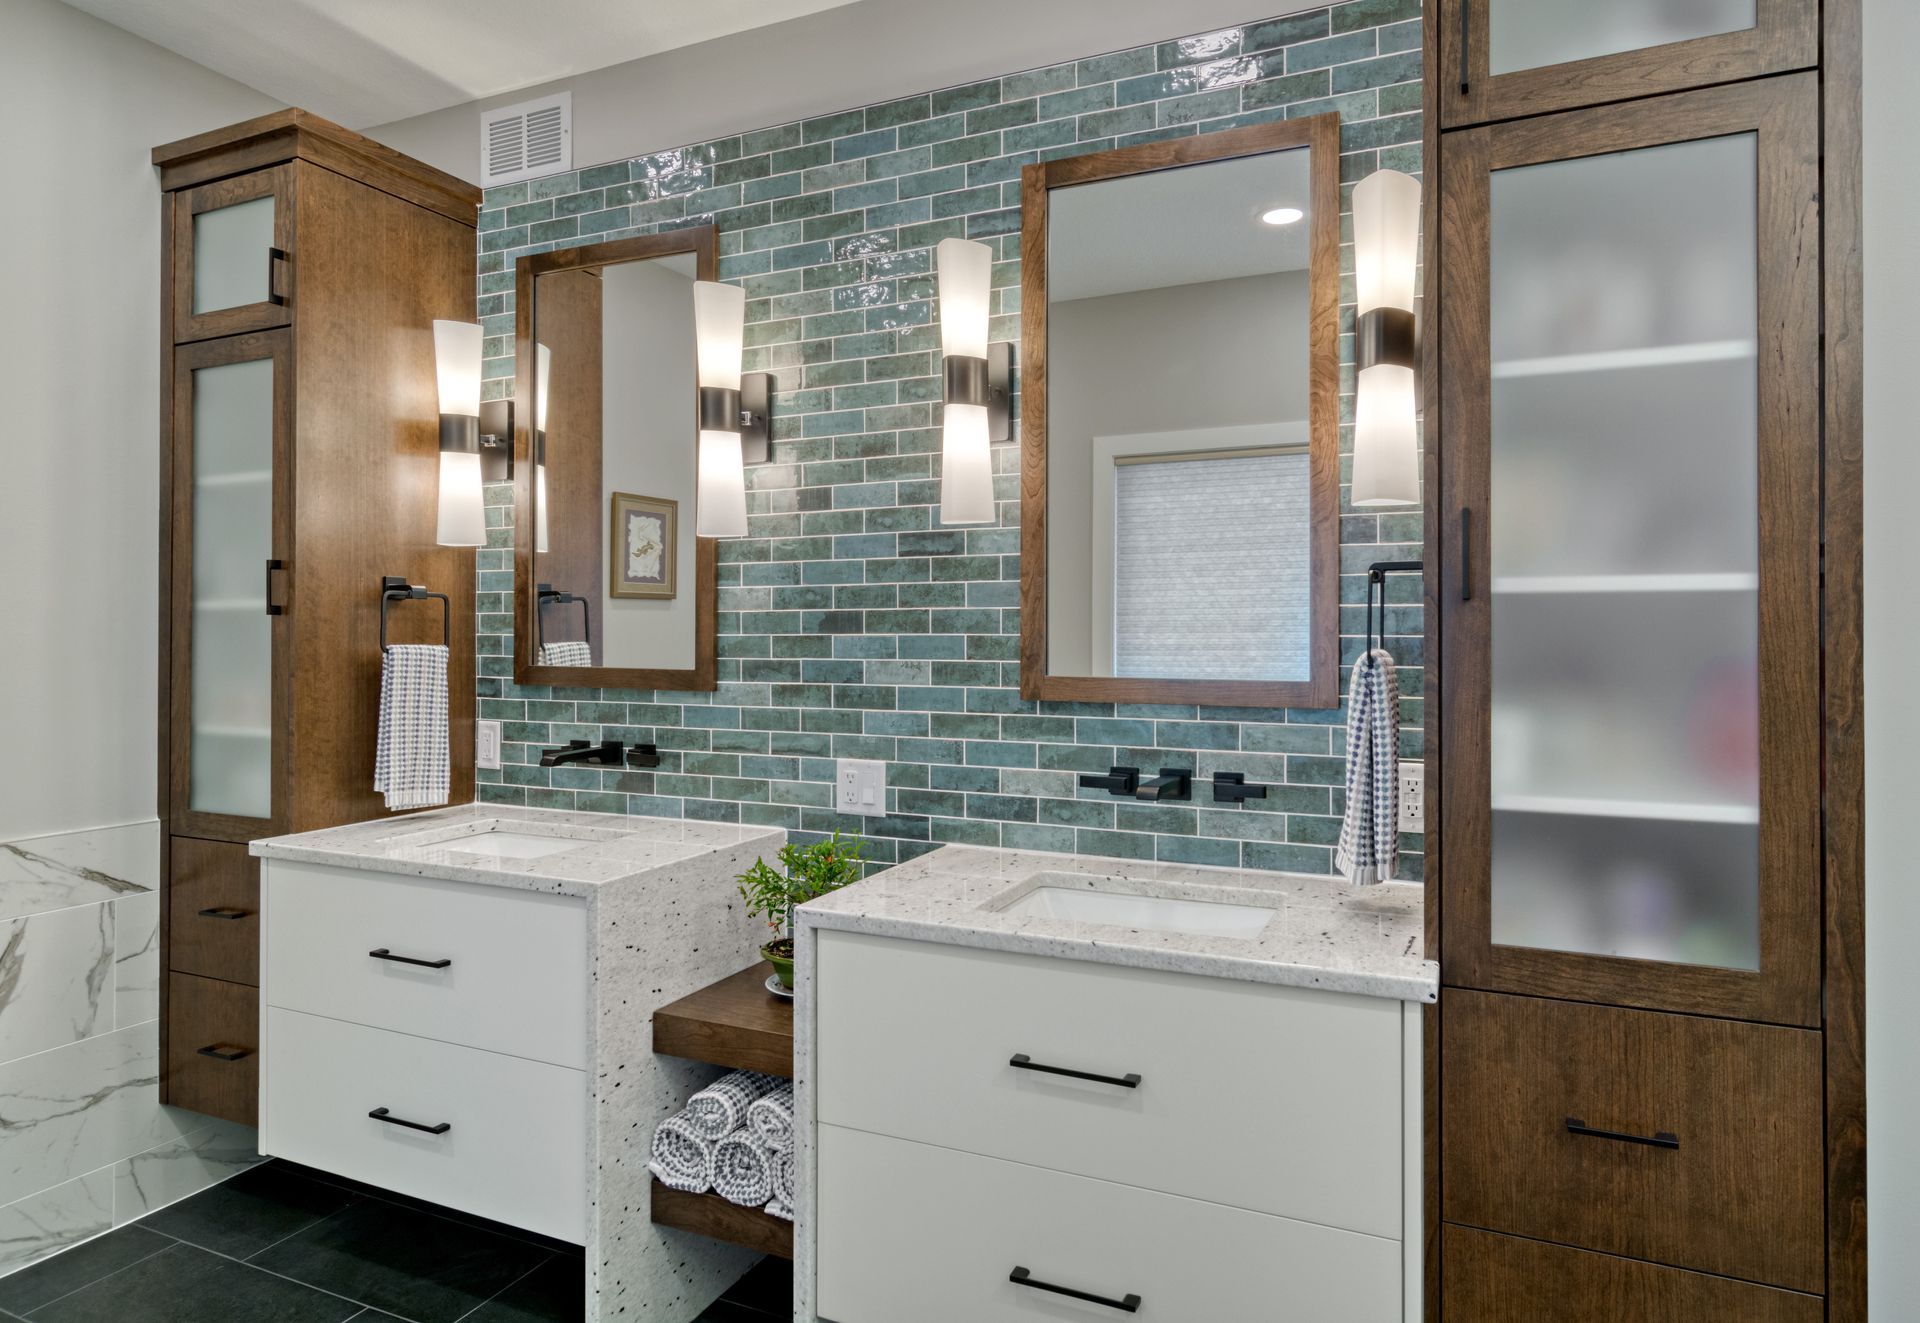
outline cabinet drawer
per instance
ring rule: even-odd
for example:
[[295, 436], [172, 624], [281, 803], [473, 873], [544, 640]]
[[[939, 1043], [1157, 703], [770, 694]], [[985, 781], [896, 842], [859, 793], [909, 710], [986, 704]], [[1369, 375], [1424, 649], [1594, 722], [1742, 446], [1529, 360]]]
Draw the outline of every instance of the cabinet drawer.
[[1478, 1323], [1688, 1323], [1821, 1323], [1826, 1313], [1822, 1298], [1673, 1268], [1449, 1225], [1443, 1232], [1445, 1315]]
[[259, 861], [250, 855], [246, 844], [173, 837], [170, 843], [169, 909], [169, 962], [172, 970], [251, 985], [258, 983], [260, 940]]
[[1120, 1301], [1137, 1294], [1140, 1318], [1202, 1323], [1288, 1318], [1327, 1323], [1385, 1323], [1401, 1319], [1401, 1247], [1392, 1241], [831, 1126], [818, 1130], [817, 1313], [838, 1323], [977, 1323], [981, 1320], [1119, 1318], [1125, 1315], [1008, 1280], [1015, 1268], [1026, 1268], [1032, 1279]]
[[166, 1103], [248, 1126], [256, 1124], [259, 1060], [258, 993], [250, 986], [174, 972], [168, 975]]
[[[1810, 1292], [1824, 1289], [1821, 1036], [1804, 1030], [1449, 989], [1443, 1023], [1444, 1216], [1448, 1221]], [[1671, 1138], [1677, 1148], [1576, 1132], [1575, 1123], [1614, 1135]]]
[[574, 1068], [585, 1068], [589, 947], [585, 902], [530, 892], [271, 860], [265, 871], [265, 994], [268, 1004]]
[[[817, 937], [817, 1110], [820, 1121], [1395, 1239], [1401, 1237], [1401, 1014], [1393, 1001], [825, 931]], [[1132, 1088], [1013, 1067], [1016, 1053], [1042, 1065], [1140, 1081]]]
[[[584, 1072], [270, 1007], [266, 1016], [267, 1057], [261, 1120], [261, 1151], [577, 1244], [585, 1242], [588, 1095]], [[370, 1117], [376, 1108], [419, 1125], [449, 1128], [437, 1134]]]

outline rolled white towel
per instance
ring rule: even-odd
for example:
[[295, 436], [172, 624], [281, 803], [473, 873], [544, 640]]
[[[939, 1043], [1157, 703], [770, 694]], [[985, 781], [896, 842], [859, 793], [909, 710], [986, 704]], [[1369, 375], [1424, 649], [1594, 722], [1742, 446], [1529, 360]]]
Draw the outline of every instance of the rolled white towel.
[[691, 1097], [683, 1114], [707, 1139], [717, 1142], [746, 1125], [748, 1108], [756, 1101], [780, 1086], [784, 1082], [775, 1077], [748, 1071], [735, 1071], [717, 1080]]
[[793, 1109], [794, 1093], [792, 1083], [785, 1083], [754, 1102], [747, 1109], [747, 1125], [763, 1142], [768, 1149], [774, 1151], [789, 1150], [793, 1147], [794, 1131]]
[[[769, 1159], [773, 1202], [791, 1208], [795, 1201], [795, 1172], [796, 1152], [792, 1147], [771, 1152]], [[791, 1221], [791, 1213], [784, 1215]]]
[[794, 1213], [791, 1206], [778, 1200], [774, 1200], [767, 1204], [764, 1211], [773, 1216], [790, 1222], [794, 1221]]
[[649, 1171], [672, 1189], [695, 1194], [704, 1193], [712, 1187], [715, 1152], [715, 1143], [702, 1133], [684, 1111], [662, 1121], [656, 1128], [651, 1141]]
[[773, 1197], [771, 1156], [756, 1136], [743, 1128], [719, 1141], [713, 1150], [712, 1181], [714, 1191], [736, 1205], [757, 1208], [765, 1206]]

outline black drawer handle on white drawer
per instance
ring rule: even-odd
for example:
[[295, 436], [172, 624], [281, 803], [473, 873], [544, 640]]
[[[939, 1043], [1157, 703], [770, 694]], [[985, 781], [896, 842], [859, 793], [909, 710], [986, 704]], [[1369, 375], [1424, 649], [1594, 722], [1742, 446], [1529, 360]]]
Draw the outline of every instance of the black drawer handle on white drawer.
[[1660, 1131], [1651, 1136], [1645, 1136], [1590, 1127], [1578, 1118], [1568, 1117], [1564, 1122], [1567, 1133], [1575, 1135], [1672, 1150], [1680, 1148], [1680, 1139], [1673, 1132]]
[[251, 1049], [227, 1044], [214, 1044], [197, 1049], [197, 1054], [217, 1059], [226, 1062], [234, 1062], [251, 1055]]
[[443, 1122], [436, 1125], [429, 1125], [408, 1120], [391, 1115], [387, 1107], [378, 1107], [368, 1113], [369, 1118], [385, 1123], [435, 1135], [446, 1134], [451, 1128], [451, 1123]]
[[1126, 1313], [1137, 1313], [1141, 1303], [1141, 1296], [1131, 1293], [1118, 1300], [1034, 1279], [1026, 1267], [1016, 1266], [1009, 1275], [1009, 1281], [1016, 1285], [1038, 1290], [1104, 1306]]
[[445, 969], [453, 963], [449, 957], [436, 960], [430, 960], [394, 954], [387, 948], [379, 948], [369, 951], [368, 955], [372, 958], [431, 969]]
[[1014, 1054], [1008, 1062], [1012, 1068], [1090, 1081], [1128, 1089], [1136, 1089], [1142, 1083], [1141, 1075], [1130, 1073], [1121, 1077], [1111, 1076], [1046, 1065], [1033, 1062], [1027, 1054]]

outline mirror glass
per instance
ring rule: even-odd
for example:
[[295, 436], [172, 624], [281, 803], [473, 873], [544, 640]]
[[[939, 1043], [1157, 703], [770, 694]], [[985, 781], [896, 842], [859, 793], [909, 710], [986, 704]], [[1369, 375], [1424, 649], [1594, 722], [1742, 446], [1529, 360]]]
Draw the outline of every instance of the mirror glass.
[[689, 671], [697, 663], [696, 541], [694, 515], [697, 414], [692, 286], [698, 275], [696, 253], [685, 251], [639, 259], [542, 271], [534, 277], [533, 472], [533, 586], [537, 594], [534, 665]]
[[1314, 244], [1311, 147], [1303, 146], [1052, 187], [1048, 194], [1045, 291], [1046, 657], [1050, 676], [1307, 683], [1312, 677], [1312, 648], [1313, 610], [1312, 292]]

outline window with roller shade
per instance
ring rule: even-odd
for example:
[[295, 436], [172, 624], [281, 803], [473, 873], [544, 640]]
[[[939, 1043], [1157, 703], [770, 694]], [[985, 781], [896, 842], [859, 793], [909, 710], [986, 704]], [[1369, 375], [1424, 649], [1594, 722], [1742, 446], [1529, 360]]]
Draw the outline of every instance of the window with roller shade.
[[1306, 680], [1309, 674], [1309, 456], [1302, 447], [1269, 450], [1126, 457], [1116, 461], [1114, 477], [1114, 676], [1143, 678]]

